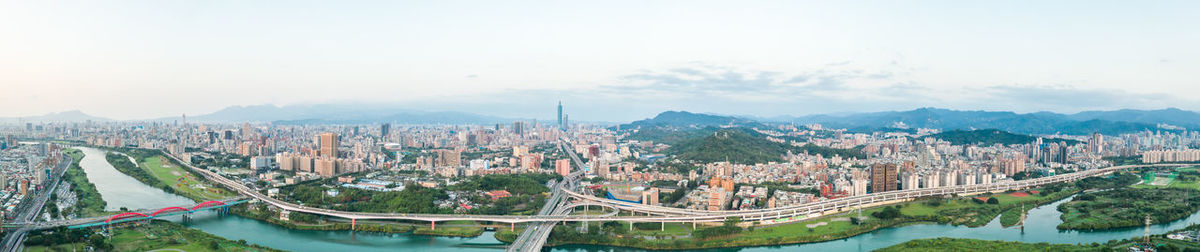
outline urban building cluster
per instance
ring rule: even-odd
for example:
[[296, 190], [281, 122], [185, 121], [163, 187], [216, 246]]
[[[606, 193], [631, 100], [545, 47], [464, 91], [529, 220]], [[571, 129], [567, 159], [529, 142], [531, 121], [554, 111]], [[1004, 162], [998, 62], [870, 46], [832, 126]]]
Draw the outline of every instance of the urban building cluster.
[[7, 135], [0, 144], [0, 219], [10, 217], [27, 202], [30, 196], [40, 193], [51, 185], [55, 174], [53, 170], [60, 166], [60, 162], [71, 162], [63, 157], [62, 150], [56, 143], [20, 143], [11, 135]]
[[[1048, 135], [1017, 144], [956, 144], [934, 137], [940, 130], [929, 129], [889, 132], [855, 133], [814, 124], [802, 126], [780, 125], [753, 129], [772, 142], [801, 147], [853, 150], [854, 155], [843, 156], [846, 152], [788, 152], [772, 162], [750, 163], [682, 160], [666, 155], [671, 146], [651, 141], [626, 139], [629, 133], [616, 127], [570, 123], [560, 108], [556, 124], [532, 120], [490, 125], [413, 125], [386, 123], [362, 125], [297, 125], [270, 123], [190, 123], [185, 120], [166, 122], [29, 123], [19, 128], [3, 128], [6, 139], [0, 146], [6, 150], [0, 160], [6, 201], [23, 190], [35, 190], [44, 177], [36, 164], [59, 151], [52, 147], [16, 146], [15, 138], [68, 140], [99, 146], [157, 149], [229, 176], [240, 176], [246, 183], [263, 182], [272, 187], [323, 178], [339, 178], [343, 187], [381, 191], [404, 190], [406, 184], [437, 187], [457, 177], [493, 174], [552, 173], [563, 175], [583, 168], [587, 185], [608, 189], [609, 197], [638, 203], [713, 210], [777, 207], [889, 191], [993, 183], [1110, 166], [1109, 157], [1138, 157], [1145, 163], [1200, 161], [1200, 133], [1189, 131], [1147, 131], [1111, 136], [1096, 134], [1081, 136]], [[558, 142], [567, 138], [573, 151], [585, 160], [584, 167], [575, 167]], [[397, 173], [420, 171], [432, 177], [403, 176]], [[45, 148], [45, 155], [31, 155], [25, 152]], [[504, 192], [497, 191], [487, 197], [504, 198]], [[28, 189], [19, 186], [29, 182]]]

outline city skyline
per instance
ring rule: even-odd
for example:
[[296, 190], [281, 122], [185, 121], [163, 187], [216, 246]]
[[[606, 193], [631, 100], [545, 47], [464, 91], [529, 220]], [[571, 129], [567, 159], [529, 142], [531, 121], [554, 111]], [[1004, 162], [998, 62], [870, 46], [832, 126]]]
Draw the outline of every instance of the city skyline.
[[546, 108], [556, 100], [567, 101], [577, 121], [628, 121], [670, 109], [728, 114], [787, 115], [898, 110], [925, 107], [1070, 113], [1087, 110], [1182, 108], [1200, 110], [1200, 101], [1180, 94], [1200, 91], [1190, 70], [1197, 68], [1199, 33], [1194, 31], [1196, 2], [1122, 3], [1068, 2], [1038, 3], [1039, 8], [1026, 8], [1029, 2], [953, 3], [725, 3], [699, 2], [684, 8], [666, 3], [639, 3], [637, 8], [623, 8], [624, 2], [593, 6], [522, 3], [455, 2], [420, 4], [383, 3], [365, 6], [294, 2], [281, 8], [275, 2], [191, 4], [152, 2], [94, 3], [63, 6], [42, 2], [9, 2], [0, 7], [0, 32], [25, 39], [0, 41], [0, 84], [19, 93], [1, 101], [0, 117], [18, 117], [81, 109], [93, 115], [121, 120], [208, 113], [228, 106], [268, 104], [287, 105], [356, 102], [396, 104], [417, 110], [452, 110], [519, 118], [554, 118]]
[[78, 2], [0, 1], [0, 157], [0, 252], [37, 251], [602, 251], [614, 250], [905, 251], [1200, 251], [1200, 115], [1200, 29], [1200, 1], [883, 1], [613, 1], [591, 2], [449, 0], [445, 1], [214, 1], [102, 0]]

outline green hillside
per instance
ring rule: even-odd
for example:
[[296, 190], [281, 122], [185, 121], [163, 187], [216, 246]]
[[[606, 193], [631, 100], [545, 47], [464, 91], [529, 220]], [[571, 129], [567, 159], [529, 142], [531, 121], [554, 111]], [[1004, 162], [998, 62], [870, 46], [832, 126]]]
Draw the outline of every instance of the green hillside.
[[[1016, 134], [996, 129], [983, 129], [981, 130], [953, 130], [927, 136], [924, 138], [934, 138], [944, 140], [956, 145], [976, 144], [985, 146], [997, 144], [1011, 145], [1016, 144], [1026, 144], [1035, 142], [1037, 138], [1033, 136], [1020, 134]], [[1079, 141], [1066, 139], [1052, 138], [1045, 138], [1042, 143], [1051, 143], [1055, 142], [1064, 143], [1071, 145], [1079, 143]]]
[[668, 152], [680, 159], [701, 162], [711, 162], [728, 161], [741, 164], [750, 164], [783, 161], [782, 156], [788, 152], [799, 153], [819, 154], [828, 157], [836, 155], [847, 157], [866, 157], [858, 149], [841, 149], [822, 147], [810, 144], [800, 147], [784, 143], [778, 143], [767, 140], [765, 135], [746, 128], [729, 128], [710, 131], [703, 135], [698, 135], [694, 132], [689, 132], [690, 137], [674, 143]]

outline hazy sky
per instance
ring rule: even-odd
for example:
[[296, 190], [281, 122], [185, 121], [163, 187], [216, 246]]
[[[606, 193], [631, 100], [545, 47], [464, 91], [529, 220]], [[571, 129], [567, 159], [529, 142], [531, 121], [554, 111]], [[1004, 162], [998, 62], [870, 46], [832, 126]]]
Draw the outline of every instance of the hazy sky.
[[206, 113], [233, 105], [363, 102], [401, 104], [424, 110], [456, 110], [505, 116], [553, 118], [555, 100], [561, 99], [574, 120], [627, 120], [644, 118], [666, 109], [733, 114], [776, 115], [912, 109], [927, 106], [960, 109], [1073, 112], [1096, 109], [1176, 107], [1200, 111], [1200, 1], [633, 1], [34, 1], [0, 0], [0, 116], [25, 116], [77, 109], [101, 117], [135, 119]]

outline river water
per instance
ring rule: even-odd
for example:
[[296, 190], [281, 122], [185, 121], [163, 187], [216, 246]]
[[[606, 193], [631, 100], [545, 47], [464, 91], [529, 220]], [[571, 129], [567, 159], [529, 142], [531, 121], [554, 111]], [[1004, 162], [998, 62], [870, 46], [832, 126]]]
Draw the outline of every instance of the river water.
[[81, 167], [85, 172], [89, 181], [94, 183], [103, 200], [107, 202], [105, 211], [116, 211], [123, 207], [130, 209], [155, 209], [172, 206], [186, 206], [195, 204], [195, 202], [185, 197], [168, 193], [156, 188], [148, 186], [133, 178], [115, 169], [105, 158], [106, 151], [98, 149], [85, 147], [75, 147], [82, 151], [85, 155], [80, 162]]
[[[210, 213], [197, 213], [184, 225], [232, 240], [245, 240], [250, 243], [291, 251], [377, 251], [416, 250], [432, 252], [439, 251], [500, 251], [504, 244], [496, 240], [491, 231], [474, 238], [437, 237], [406, 234], [386, 234], [340, 231], [309, 231], [291, 230], [267, 223], [234, 215], [223, 216]], [[916, 239], [942, 237], [1073, 244], [1078, 243], [1106, 242], [1115, 239], [1124, 239], [1143, 235], [1143, 228], [1129, 228], [1100, 231], [1060, 231], [1055, 228], [1061, 221], [1057, 206], [1072, 199], [1068, 198], [1030, 210], [1024, 235], [1019, 228], [1001, 228], [998, 217], [983, 227], [972, 228], [939, 224], [922, 224], [882, 229], [846, 239], [816, 243], [774, 246], [706, 250], [713, 251], [868, 251]], [[103, 150], [81, 148], [87, 155], [81, 163], [88, 176], [108, 203], [108, 209], [117, 209], [123, 206], [132, 209], [139, 209], [192, 204], [191, 200], [147, 186], [117, 171], [104, 160]], [[1187, 218], [1170, 223], [1151, 225], [1151, 232], [1157, 234], [1184, 227], [1192, 223], [1200, 223], [1200, 213], [1195, 213]], [[643, 250], [600, 246], [565, 246], [549, 249], [560, 252], [593, 251], [639, 251]]]

